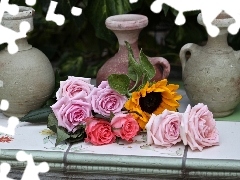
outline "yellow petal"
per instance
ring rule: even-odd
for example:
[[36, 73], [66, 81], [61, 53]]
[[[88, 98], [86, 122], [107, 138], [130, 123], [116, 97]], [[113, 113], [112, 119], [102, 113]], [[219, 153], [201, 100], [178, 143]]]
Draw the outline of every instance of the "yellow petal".
[[172, 94], [166, 91], [161, 93], [162, 97], [163, 98], [167, 99], [171, 99], [175, 96], [172, 96]]
[[161, 114], [164, 110], [165, 109], [161, 106], [160, 106], [152, 113], [156, 115], [157, 115]]
[[170, 91], [176, 91], [179, 87], [179, 85], [171, 84], [167, 85], [167, 87], [168, 87]]
[[164, 80], [159, 81], [156, 83], [155, 84], [156, 87], [166, 86], [167, 84], [167, 79], [162, 79]]
[[170, 111], [176, 111], [176, 107], [172, 106], [169, 105], [164, 102], [163, 103], [162, 101], [161, 106], [163, 109], [168, 109]]
[[141, 129], [145, 130], [145, 127], [147, 123], [140, 120], [138, 121], [137, 121]]
[[166, 99], [164, 98], [162, 99], [163, 101], [164, 102], [168, 105], [170, 106], [179, 107], [180, 104], [176, 101], [172, 99]]
[[174, 97], [174, 100], [178, 100], [182, 99], [182, 96], [178, 94], [177, 93]]

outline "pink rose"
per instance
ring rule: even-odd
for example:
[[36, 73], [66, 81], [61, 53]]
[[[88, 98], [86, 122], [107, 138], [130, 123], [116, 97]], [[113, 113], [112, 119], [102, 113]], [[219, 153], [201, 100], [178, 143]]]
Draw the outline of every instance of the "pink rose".
[[132, 115], [128, 114], [122, 114], [122, 113], [114, 116], [111, 121], [111, 125], [113, 129], [114, 134], [118, 137], [120, 137], [128, 141], [132, 141], [132, 138], [136, 136], [140, 129], [138, 124], [136, 120], [134, 119]]
[[58, 100], [63, 97], [67, 97], [71, 99], [76, 99], [89, 98], [89, 96], [94, 86], [90, 84], [90, 78], [84, 78], [80, 77], [68, 76], [68, 79], [65, 81], [60, 81], [60, 87], [56, 94], [56, 96], [57, 100]]
[[91, 105], [89, 102], [81, 100], [71, 100], [67, 97], [63, 97], [54, 104], [51, 107], [58, 121], [58, 126], [60, 126], [66, 128], [69, 132], [73, 131], [74, 132], [75, 131], [74, 127], [80, 124], [84, 124], [85, 122], [85, 118], [89, 117], [92, 115], [91, 112]]
[[219, 136], [218, 132], [216, 128], [216, 123], [214, 119], [213, 118], [213, 114], [208, 109], [207, 105], [200, 103], [196, 104], [191, 110], [191, 106], [189, 104], [183, 116], [183, 118], [181, 124], [181, 137], [183, 141], [184, 145], [189, 145], [192, 150], [198, 149], [198, 150], [202, 151], [204, 147], [212, 146], [215, 145], [219, 145]]
[[180, 134], [180, 130], [181, 114], [177, 112], [168, 111], [166, 108], [162, 113], [162, 114], [157, 115], [153, 114], [146, 125], [147, 135], [147, 143], [149, 144], [153, 144], [163, 146], [170, 147], [181, 141]]
[[85, 131], [87, 135], [87, 137], [85, 140], [85, 142], [89, 142], [93, 144], [94, 145], [100, 145], [109, 144], [115, 142], [116, 137], [115, 136], [113, 132], [112, 133], [111, 125], [110, 123], [104, 120], [100, 119], [93, 118], [89, 118], [87, 119], [86, 120], [86, 126]]
[[102, 81], [98, 88], [94, 88], [91, 94], [92, 96], [92, 101], [91, 99], [93, 109], [94, 111], [95, 112], [102, 115], [106, 117], [109, 117], [111, 112], [115, 114], [116, 113], [120, 112], [124, 105], [127, 100], [127, 98], [126, 97], [121, 95], [112, 89], [110, 87], [107, 81]]

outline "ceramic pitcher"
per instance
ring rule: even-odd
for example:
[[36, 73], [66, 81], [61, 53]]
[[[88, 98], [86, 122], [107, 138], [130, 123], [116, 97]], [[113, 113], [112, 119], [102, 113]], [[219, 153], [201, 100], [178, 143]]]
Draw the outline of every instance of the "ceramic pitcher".
[[[215, 25], [221, 30], [218, 36], [214, 38], [209, 35], [207, 43], [205, 46], [199, 46], [195, 44], [191, 43], [185, 45], [181, 48], [180, 53], [180, 58], [182, 66], [182, 71], [184, 87], [186, 91], [186, 93], [192, 104], [203, 103], [207, 105], [209, 109], [213, 112], [214, 117], [223, 117], [231, 114], [240, 101], [240, 51], [235, 51], [228, 45], [227, 40], [227, 34], [228, 36], [227, 28], [230, 24], [234, 22], [234, 19], [227, 15], [227, 14], [223, 12], [213, 21], [213, 25]], [[203, 25], [202, 14], [200, 13], [197, 19], [199, 24]], [[186, 54], [188, 51], [191, 54], [189, 59], [186, 58]]]
[[[102, 81], [107, 80], [108, 76], [112, 74], [127, 74], [128, 70], [128, 51], [125, 44], [125, 40], [129, 43], [133, 51], [134, 57], [137, 58], [139, 57], [138, 38], [140, 33], [142, 29], [148, 25], [148, 19], [146, 16], [137, 14], [124, 14], [118, 15], [108, 17], [105, 22], [107, 28], [114, 32], [118, 39], [119, 49], [115, 56], [111, 58], [102, 66], [98, 72], [96, 80], [98, 86]], [[170, 64], [165, 58], [161, 57], [149, 57], [150, 62], [154, 65], [156, 71], [156, 75], [151, 79], [157, 81], [162, 79], [167, 78], [170, 72]]]

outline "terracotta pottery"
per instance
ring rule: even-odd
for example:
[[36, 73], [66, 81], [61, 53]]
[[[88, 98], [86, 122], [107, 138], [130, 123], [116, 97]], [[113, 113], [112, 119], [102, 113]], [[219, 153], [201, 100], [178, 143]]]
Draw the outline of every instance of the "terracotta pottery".
[[[118, 52], [103, 65], [98, 72], [96, 80], [96, 84], [99, 85], [102, 81], [107, 80], [108, 76], [112, 74], [127, 74], [128, 68], [128, 51], [125, 44], [125, 41], [129, 42], [132, 48], [135, 59], [139, 57], [138, 38], [141, 30], [148, 25], [148, 19], [146, 16], [135, 14], [123, 14], [121, 15], [117, 15], [108, 17], [105, 22], [107, 28], [113, 31], [118, 38], [119, 48]], [[169, 62], [165, 59], [161, 57], [150, 57], [149, 60], [154, 65], [156, 70], [156, 74], [153, 80], [157, 81], [168, 77], [170, 71], [170, 67]]]
[[[5, 99], [9, 101], [9, 109], [2, 112], [7, 116], [11, 116], [22, 117], [30, 111], [40, 108], [43, 104], [50, 96], [54, 89], [55, 81], [54, 72], [50, 62], [46, 56], [42, 52], [28, 44], [27, 38], [23, 38], [16, 41], [17, 46], [18, 44], [19, 51], [13, 55], [9, 54], [6, 49], [0, 52], [0, 79], [2, 83], [2, 87], [0, 87], [0, 99]], [[4, 14], [2, 21], [3, 26], [11, 29], [17, 32], [19, 31], [19, 26], [22, 21], [26, 21], [30, 23], [31, 27], [30, 31], [33, 30], [33, 19], [34, 9], [27, 7], [21, 7], [19, 12], [15, 17], [7, 13]]]
[[[187, 95], [190, 100], [192, 104], [202, 103], [206, 104], [213, 113], [214, 117], [223, 117], [231, 114], [240, 101], [240, 51], [235, 51], [228, 45], [227, 40], [228, 31], [227, 33], [227, 27], [234, 22], [234, 19], [227, 15], [227, 14], [223, 12], [213, 21], [213, 25], [216, 25], [220, 29], [220, 33], [217, 37], [213, 38], [209, 35], [207, 44], [204, 46], [199, 46], [195, 44], [191, 43], [187, 44], [183, 46], [180, 52], [180, 58], [182, 65], [182, 72], [184, 85]], [[201, 12], [197, 19], [200, 25], [204, 25], [203, 22]], [[190, 52], [191, 56], [187, 61], [186, 57], [186, 52]]]

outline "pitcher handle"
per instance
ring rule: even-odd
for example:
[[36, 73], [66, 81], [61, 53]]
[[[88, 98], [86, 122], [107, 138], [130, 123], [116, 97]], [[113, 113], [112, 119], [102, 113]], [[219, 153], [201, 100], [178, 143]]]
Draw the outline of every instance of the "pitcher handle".
[[169, 60], [164, 59], [166, 58], [160, 57], [151, 57], [150, 60], [155, 67], [159, 67], [159, 65], [162, 69], [162, 79], [166, 79], [169, 75], [170, 71], [170, 65], [168, 61]]
[[192, 43], [187, 43], [189, 44], [185, 44], [181, 49], [179, 55], [182, 66], [182, 71], [184, 71], [186, 62], [187, 62], [186, 55], [187, 52], [190, 52], [192, 56], [193, 52], [193, 51], [196, 47], [197, 48], [201, 47], [197, 45]]

